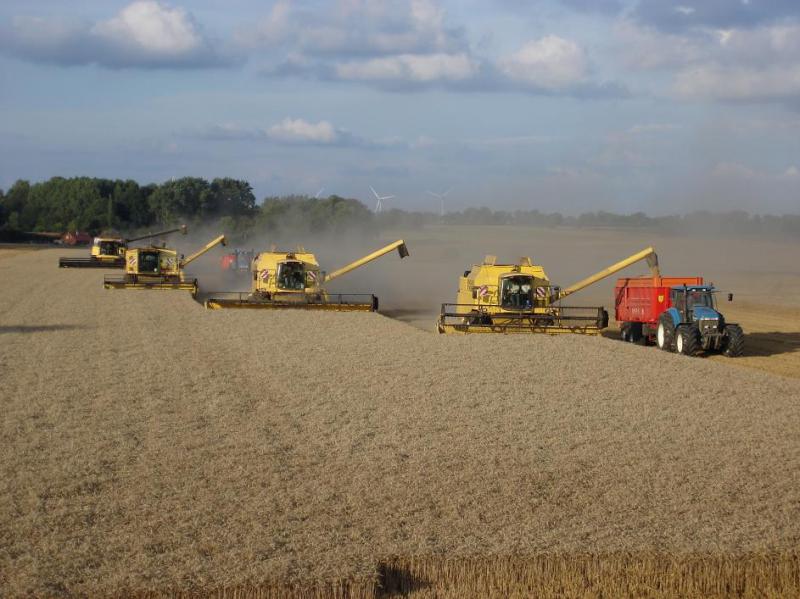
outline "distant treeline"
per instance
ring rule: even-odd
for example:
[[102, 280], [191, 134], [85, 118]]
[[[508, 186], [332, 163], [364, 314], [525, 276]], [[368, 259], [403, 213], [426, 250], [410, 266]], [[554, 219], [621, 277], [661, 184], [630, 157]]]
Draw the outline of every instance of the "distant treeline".
[[85, 231], [94, 234], [103, 232], [128, 231], [178, 223], [213, 224], [228, 234], [241, 238], [284, 230], [312, 232], [333, 232], [357, 229], [374, 232], [383, 228], [414, 228], [430, 224], [471, 225], [519, 225], [553, 227], [595, 227], [645, 229], [674, 233], [722, 233], [775, 234], [800, 236], [800, 215], [754, 215], [741, 211], [719, 213], [697, 212], [686, 215], [653, 217], [640, 212], [626, 215], [600, 211], [573, 216], [529, 210], [507, 211], [485, 208], [469, 208], [441, 216], [428, 212], [409, 212], [395, 209], [376, 215], [360, 201], [336, 196], [318, 199], [305, 196], [266, 197], [259, 204], [248, 181], [226, 178], [206, 179], [189, 177], [167, 181], [161, 184], [140, 185], [133, 180], [116, 180], [82, 177], [70, 178], [54, 177], [47, 181], [32, 184], [21, 179], [5, 192], [0, 189], [0, 233]]

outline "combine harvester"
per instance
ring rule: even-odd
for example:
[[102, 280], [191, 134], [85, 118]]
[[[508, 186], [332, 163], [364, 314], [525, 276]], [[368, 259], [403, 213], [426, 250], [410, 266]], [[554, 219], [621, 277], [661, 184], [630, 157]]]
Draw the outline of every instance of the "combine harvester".
[[252, 263], [252, 280], [250, 292], [219, 292], [217, 297], [210, 297], [204, 302], [207, 309], [241, 308], [270, 309], [300, 309], [346, 311], [378, 311], [378, 298], [372, 294], [331, 294], [324, 288], [325, 284], [370, 262], [396, 249], [401, 259], [407, 257], [409, 253], [403, 240], [398, 240], [329, 274], [322, 271], [314, 254], [306, 252], [303, 247], [294, 252], [272, 251], [257, 254]]
[[183, 224], [181, 227], [127, 239], [115, 237], [94, 237], [91, 251], [90, 258], [79, 258], [63, 257], [59, 258], [59, 268], [125, 268], [125, 253], [130, 243], [177, 232], [187, 234], [187, 227]]
[[496, 264], [496, 256], [487, 256], [482, 264], [474, 266], [460, 277], [456, 304], [443, 304], [437, 325], [438, 333], [494, 333], [597, 334], [608, 325], [608, 313], [601, 307], [561, 306], [561, 300], [641, 260], [646, 260], [654, 276], [659, 276], [658, 259], [654, 249], [649, 247], [565, 289], [552, 285], [542, 266], [534, 265], [529, 257], [522, 257], [518, 264]]
[[[717, 352], [729, 357], [741, 356], [744, 349], [744, 332], [738, 324], [728, 323], [718, 309], [715, 299], [716, 290], [713, 284], [705, 284], [702, 277], [654, 277], [619, 278], [615, 288], [615, 316], [620, 325], [622, 339], [633, 343], [656, 344], [660, 349], [689, 356], [696, 356], [702, 352], [707, 353]], [[733, 301], [733, 294], [728, 293], [728, 301]]]
[[184, 271], [186, 266], [219, 244], [226, 245], [225, 236], [221, 235], [187, 258], [182, 256], [178, 257], [176, 250], [153, 246], [142, 248], [126, 249], [125, 254], [125, 272], [124, 276], [105, 275], [104, 280], [104, 288], [109, 289], [185, 290], [191, 291], [193, 297], [198, 291], [198, 279], [187, 277]]

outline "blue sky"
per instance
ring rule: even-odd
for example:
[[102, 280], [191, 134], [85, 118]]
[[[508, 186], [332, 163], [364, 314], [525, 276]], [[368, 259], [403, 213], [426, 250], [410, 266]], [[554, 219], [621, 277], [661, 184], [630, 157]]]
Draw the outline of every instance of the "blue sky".
[[258, 195], [325, 192], [370, 200], [370, 186], [397, 197], [390, 204], [411, 209], [435, 209], [437, 201], [425, 191], [454, 189], [447, 197], [448, 207], [534, 208], [572, 213], [598, 209], [659, 214], [704, 209], [742, 209], [765, 213], [800, 213], [800, 5], [794, 0], [406, 0], [256, 1], [248, 0], [161, 2], [155, 0], [66, 2], [5, 0], [0, 6], [0, 185], [7, 189], [16, 178], [86, 175], [154, 181], [183, 176], [248, 178]]

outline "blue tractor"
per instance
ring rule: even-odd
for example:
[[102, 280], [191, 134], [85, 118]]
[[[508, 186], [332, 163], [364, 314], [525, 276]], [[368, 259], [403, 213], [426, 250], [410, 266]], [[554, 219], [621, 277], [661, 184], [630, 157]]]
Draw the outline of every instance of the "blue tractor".
[[[666, 351], [675, 351], [686, 356], [694, 356], [702, 352], [718, 352], [730, 357], [741, 356], [744, 348], [744, 332], [738, 324], [727, 323], [724, 317], [717, 309], [715, 298], [716, 291], [712, 285], [692, 286], [684, 286], [670, 288], [670, 307], [660, 315], [656, 335], [657, 346]], [[734, 294], [728, 294], [728, 301], [732, 301]]]

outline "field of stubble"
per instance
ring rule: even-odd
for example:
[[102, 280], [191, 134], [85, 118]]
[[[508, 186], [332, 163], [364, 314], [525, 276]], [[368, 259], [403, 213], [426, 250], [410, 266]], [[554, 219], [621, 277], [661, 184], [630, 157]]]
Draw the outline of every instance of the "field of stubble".
[[205, 311], [182, 292], [103, 291], [102, 273], [56, 269], [58, 251], [46, 250], [0, 257], [0, 445], [0, 596], [209, 595], [245, 597], [322, 597], [733, 596], [783, 596], [800, 594], [800, 381], [733, 367], [724, 362], [683, 358], [602, 338], [498, 337], [441, 337], [376, 314]]

